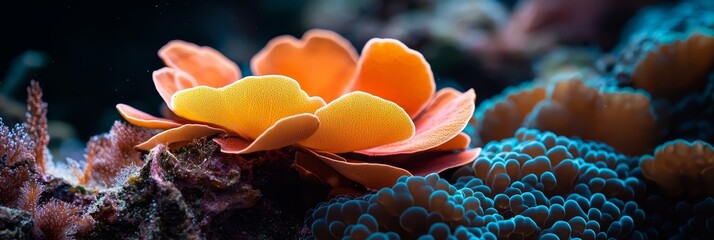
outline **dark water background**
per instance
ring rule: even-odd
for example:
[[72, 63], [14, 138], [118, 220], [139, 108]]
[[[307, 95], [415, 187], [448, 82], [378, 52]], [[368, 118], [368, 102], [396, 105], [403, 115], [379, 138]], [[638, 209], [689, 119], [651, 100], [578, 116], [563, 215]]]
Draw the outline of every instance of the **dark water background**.
[[275, 36], [283, 34], [301, 35], [303, 31], [298, 20], [300, 1], [179, 1], [173, 2], [141, 1], [126, 5], [118, 1], [11, 1], [0, 5], [0, 23], [2, 27], [0, 54], [0, 74], [7, 74], [13, 60], [28, 50], [38, 51], [44, 55], [46, 61], [43, 67], [29, 72], [12, 92], [12, 96], [19, 101], [25, 101], [25, 88], [31, 78], [40, 81], [45, 93], [45, 101], [49, 103], [49, 119], [66, 121], [75, 126], [82, 139], [107, 131], [114, 120], [121, 119], [113, 106], [118, 103], [126, 103], [151, 113], [157, 114], [161, 101], [151, 82], [151, 72], [164, 66], [157, 55], [158, 49], [172, 39], [180, 39], [216, 48], [243, 67], [250, 61], [249, 57], [259, 50], [263, 43]]

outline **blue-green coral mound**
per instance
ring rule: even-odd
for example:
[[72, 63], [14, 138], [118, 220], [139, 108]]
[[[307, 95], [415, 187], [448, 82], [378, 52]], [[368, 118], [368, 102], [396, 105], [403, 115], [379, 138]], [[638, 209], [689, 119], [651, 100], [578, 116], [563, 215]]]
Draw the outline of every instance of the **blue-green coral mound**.
[[[527, 191], [538, 190], [549, 196], [561, 196], [566, 197], [573, 192], [589, 196], [595, 193], [601, 193], [610, 198], [614, 197], [623, 200], [633, 200], [635, 194], [644, 192], [644, 183], [637, 178], [641, 173], [637, 158], [629, 157], [618, 153], [610, 146], [596, 142], [588, 142], [556, 135], [551, 132], [520, 128], [516, 132], [514, 137], [495, 142], [488, 143], [474, 163], [461, 168], [452, 177], [457, 182], [470, 181], [470, 177], [475, 177], [483, 182], [496, 192], [504, 192], [510, 187], [515, 187]], [[463, 176], [467, 179], [459, 181]]]
[[461, 168], [453, 176], [453, 184], [435, 174], [424, 177], [402, 177], [394, 186], [352, 199], [344, 197], [334, 199], [317, 207], [310, 215], [306, 223], [312, 235], [308, 238], [325, 239], [340, 239], [347, 237], [354, 239], [469, 239], [473, 238], [494, 239], [508, 238], [539, 239], [577, 238], [586, 239], [627, 238], [641, 238], [647, 235], [636, 230], [645, 221], [645, 214], [635, 201], [636, 195], [644, 190], [644, 183], [635, 177], [639, 174], [636, 160], [616, 153], [606, 145], [561, 137], [548, 132], [520, 129], [513, 138], [487, 144], [482, 155], [472, 165]]

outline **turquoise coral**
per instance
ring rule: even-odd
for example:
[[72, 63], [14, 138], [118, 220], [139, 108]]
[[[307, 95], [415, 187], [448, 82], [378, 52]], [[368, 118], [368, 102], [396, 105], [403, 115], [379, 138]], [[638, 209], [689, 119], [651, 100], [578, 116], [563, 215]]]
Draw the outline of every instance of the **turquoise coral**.
[[613, 153], [612, 148], [603, 144], [586, 142], [528, 129], [520, 129], [514, 138], [488, 144], [484, 149], [484, 153], [470, 166], [461, 167], [454, 175], [455, 183], [451, 183], [435, 174], [424, 177], [403, 177], [393, 186], [353, 199], [342, 197], [320, 205], [308, 218], [307, 223], [312, 231], [312, 237], [319, 239], [340, 239], [347, 236], [356, 239], [390, 239], [396, 235], [409, 239], [455, 239], [538, 238], [547, 239], [570, 238], [595, 239], [645, 236], [635, 228], [644, 222], [645, 214], [635, 201], [635, 194], [643, 190], [644, 184], [634, 176], [638, 171], [636, 159]]

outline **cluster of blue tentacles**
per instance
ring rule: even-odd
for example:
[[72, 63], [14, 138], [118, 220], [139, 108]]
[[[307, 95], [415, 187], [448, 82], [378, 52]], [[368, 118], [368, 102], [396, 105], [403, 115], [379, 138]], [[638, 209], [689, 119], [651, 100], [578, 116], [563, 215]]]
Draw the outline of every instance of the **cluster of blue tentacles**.
[[456, 172], [451, 183], [435, 174], [424, 177], [402, 177], [392, 188], [384, 188], [375, 193], [353, 199], [337, 198], [318, 207], [307, 220], [313, 236], [319, 239], [339, 239], [346, 237], [361, 239], [386, 239], [411, 238], [431, 239], [508, 238], [541, 238], [550, 239], [565, 238], [600, 239], [613, 237], [644, 236], [636, 228], [645, 221], [645, 214], [635, 201], [636, 195], [644, 190], [644, 183], [634, 176], [638, 173], [637, 161], [615, 153], [610, 147], [597, 143], [589, 143], [557, 136], [552, 133], [522, 129], [517, 132], [516, 137], [486, 145], [481, 156], [471, 165], [463, 167]]

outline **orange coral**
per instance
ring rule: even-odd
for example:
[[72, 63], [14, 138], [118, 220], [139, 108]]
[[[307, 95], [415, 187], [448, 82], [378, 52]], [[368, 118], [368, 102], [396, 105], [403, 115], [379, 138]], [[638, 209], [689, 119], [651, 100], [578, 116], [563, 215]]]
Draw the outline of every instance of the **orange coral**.
[[640, 163], [644, 177], [655, 182], [667, 192], [673, 195], [680, 195], [684, 193], [694, 196], [703, 195], [714, 196], [714, 147], [706, 142], [699, 141], [689, 142], [681, 140], [676, 140], [664, 144], [658, 147], [653, 156], [646, 155], [641, 158]]
[[648, 152], [655, 147], [659, 134], [659, 126], [647, 95], [630, 91], [603, 91], [587, 85], [583, 82], [578, 80], [558, 82], [549, 87], [533, 87], [529, 89], [513, 92], [496, 102], [488, 103], [477, 115], [482, 120], [479, 135], [484, 141], [502, 140], [507, 133], [513, 134], [517, 128], [522, 126], [549, 131], [566, 136], [576, 136], [586, 140], [601, 141], [628, 155], [640, 155]]
[[[171, 111], [178, 117], [174, 119], [157, 118], [122, 104], [116, 106], [126, 120], [141, 127], [168, 129], [136, 147], [147, 150], [158, 144], [169, 144], [219, 134], [214, 140], [220, 144], [222, 152], [239, 154], [272, 149], [298, 144], [321, 153], [344, 153], [353, 152], [373, 156], [391, 156], [399, 154], [415, 154], [427, 151], [439, 151], [446, 155], [422, 168], [441, 170], [462, 165], [472, 160], [462, 157], [477, 154], [478, 150], [452, 154], [467, 148], [470, 138], [461, 132], [473, 114], [475, 97], [473, 90], [462, 93], [452, 89], [444, 89], [434, 95], [435, 85], [429, 65], [419, 53], [392, 39], [374, 39], [367, 44], [360, 58], [348, 42], [335, 33], [321, 30], [307, 32], [304, 41], [285, 36], [274, 39], [252, 61], [253, 72], [258, 75], [237, 80], [240, 74], [234, 64], [212, 49], [177, 41], [170, 42], [159, 54], [169, 67], [154, 72], [154, 83]], [[337, 164], [348, 164], [358, 176], [387, 165], [360, 161], [366, 168], [355, 167], [357, 162], [349, 162], [335, 155], [339, 163], [324, 162], [336, 169]], [[409, 175], [410, 171], [399, 168], [391, 177], [393, 181], [368, 186], [373, 187], [391, 185], [400, 175]], [[300, 167], [310, 172], [310, 165]]]
[[689, 93], [703, 88], [706, 84], [707, 77], [714, 69], [714, 33], [710, 32], [696, 32], [691, 34], [684, 40], [679, 40], [669, 43], [660, 45], [655, 49], [649, 52], [636, 66], [632, 75], [633, 86], [645, 90], [657, 98], [679, 98]]
[[479, 112], [481, 123], [477, 126], [480, 140], [483, 143], [505, 139], [510, 137], [522, 126], [525, 119], [531, 112], [538, 103], [546, 98], [546, 89], [543, 87], [536, 87], [528, 89], [507, 90], [504, 99], [488, 100], [481, 105], [489, 107]]
[[588, 86], [582, 81], [564, 81], [556, 84], [553, 89], [548, 100], [539, 102], [523, 126], [549, 131], [566, 136], [577, 136], [586, 140], [601, 141], [628, 155], [642, 155], [652, 150], [656, 145], [659, 134], [655, 115], [650, 105], [649, 99], [646, 95], [635, 92], [602, 92]]

